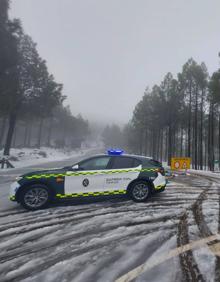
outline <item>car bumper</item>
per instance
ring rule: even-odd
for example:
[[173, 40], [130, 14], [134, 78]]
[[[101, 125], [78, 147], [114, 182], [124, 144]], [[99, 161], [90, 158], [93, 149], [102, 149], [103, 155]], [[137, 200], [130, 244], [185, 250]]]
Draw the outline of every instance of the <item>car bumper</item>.
[[162, 186], [154, 190], [155, 193], [159, 193], [164, 191], [166, 187], [167, 186]]
[[10, 192], [9, 199], [12, 201], [16, 201], [16, 193], [19, 188], [20, 188], [20, 184], [16, 181], [12, 183], [10, 188]]
[[160, 173], [158, 173], [158, 175], [153, 182], [154, 186], [154, 190], [157, 191], [163, 191], [165, 189], [167, 181], [166, 183], [166, 179], [165, 176], [164, 176]]

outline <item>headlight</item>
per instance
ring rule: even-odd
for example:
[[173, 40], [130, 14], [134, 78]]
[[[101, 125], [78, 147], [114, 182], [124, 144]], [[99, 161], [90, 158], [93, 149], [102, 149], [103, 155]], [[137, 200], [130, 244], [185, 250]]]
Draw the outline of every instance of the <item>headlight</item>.
[[19, 176], [14, 179], [17, 181], [18, 181], [24, 178], [21, 176]]

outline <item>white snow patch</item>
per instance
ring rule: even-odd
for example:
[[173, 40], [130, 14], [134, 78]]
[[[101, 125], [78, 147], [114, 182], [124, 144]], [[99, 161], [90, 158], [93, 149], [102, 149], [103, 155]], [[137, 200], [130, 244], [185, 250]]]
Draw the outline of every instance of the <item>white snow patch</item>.
[[[146, 281], [153, 282], [167, 282], [176, 281], [175, 277], [176, 278], [179, 267], [179, 262], [178, 257], [168, 260], [163, 263], [158, 265], [150, 270], [140, 275], [135, 281], [138, 282], [148, 282]], [[147, 262], [150, 264], [157, 264], [158, 258], [162, 255], [169, 252], [171, 250], [175, 248], [176, 248], [176, 236], [173, 236], [154, 252]]]
[[199, 265], [199, 269], [201, 273], [205, 279], [205, 281], [215, 281], [215, 265], [216, 259], [212, 252], [210, 251], [208, 247], [202, 247], [204, 248], [197, 249], [193, 251], [193, 254], [198, 265]]
[[220, 179], [220, 173], [218, 172], [213, 172], [209, 171], [197, 170], [191, 169], [189, 170], [188, 171], [188, 172], [196, 175], [211, 177]]
[[[27, 148], [21, 148], [17, 149], [13, 148], [12, 147], [9, 159], [11, 163], [12, 163], [14, 167], [19, 168], [25, 167], [38, 164], [45, 163], [53, 161], [57, 161], [71, 158], [79, 156], [82, 156], [87, 153], [94, 149], [89, 148], [87, 149], [78, 149], [74, 150], [64, 149], [58, 149], [47, 147], [43, 147], [39, 149]], [[3, 156], [3, 150], [1, 150], [0, 153], [0, 160]], [[6, 169], [5, 167], [4, 171], [10, 170], [12, 169]]]

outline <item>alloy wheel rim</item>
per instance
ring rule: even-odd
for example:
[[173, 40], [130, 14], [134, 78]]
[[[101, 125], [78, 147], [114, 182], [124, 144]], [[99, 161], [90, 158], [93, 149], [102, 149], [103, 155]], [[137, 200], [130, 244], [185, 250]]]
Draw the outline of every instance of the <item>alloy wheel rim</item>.
[[48, 198], [48, 193], [45, 189], [41, 188], [33, 188], [31, 189], [25, 193], [24, 200], [25, 204], [30, 207], [33, 208], [37, 208], [42, 206], [47, 202]]
[[141, 183], [136, 185], [135, 186], [133, 190], [133, 195], [135, 199], [139, 200], [143, 200], [147, 198], [149, 192], [148, 188], [146, 184]]

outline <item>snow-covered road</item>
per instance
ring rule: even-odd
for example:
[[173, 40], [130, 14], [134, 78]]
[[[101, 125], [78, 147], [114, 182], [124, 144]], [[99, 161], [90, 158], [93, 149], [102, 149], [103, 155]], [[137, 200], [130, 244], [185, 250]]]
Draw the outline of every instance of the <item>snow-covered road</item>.
[[[155, 195], [145, 203], [137, 204], [125, 198], [111, 199], [96, 202], [59, 204], [46, 210], [31, 212], [27, 212], [14, 203], [9, 203], [7, 199], [7, 187], [14, 176], [12, 172], [1, 178], [0, 190], [0, 281], [50, 282], [73, 281], [87, 282], [134, 281], [220, 281], [220, 262], [217, 252], [219, 243], [217, 239], [206, 244], [199, 248], [190, 249], [186, 252], [180, 252], [171, 258], [160, 261], [161, 256], [176, 248], [198, 240], [212, 236], [219, 232], [219, 197], [220, 182], [202, 177], [194, 176], [178, 176], [168, 186], [165, 192]], [[134, 271], [139, 266], [143, 266], [139, 272]]]

